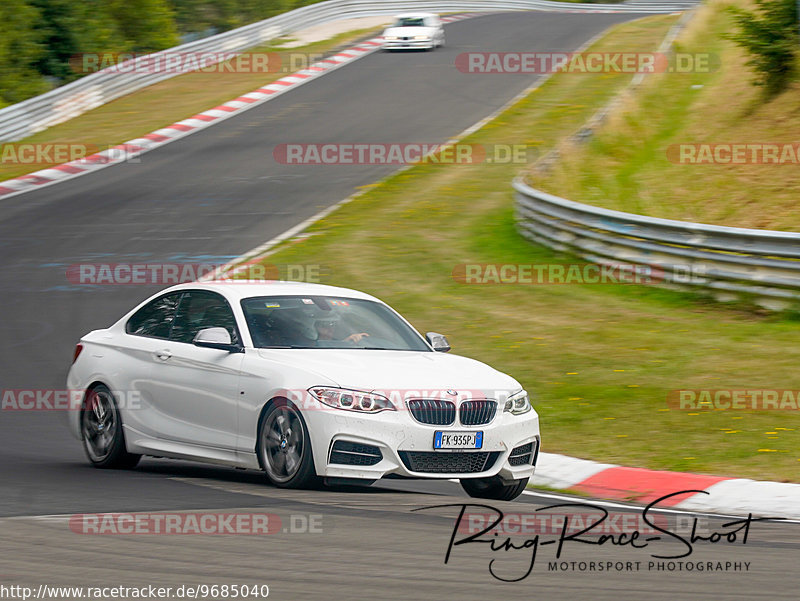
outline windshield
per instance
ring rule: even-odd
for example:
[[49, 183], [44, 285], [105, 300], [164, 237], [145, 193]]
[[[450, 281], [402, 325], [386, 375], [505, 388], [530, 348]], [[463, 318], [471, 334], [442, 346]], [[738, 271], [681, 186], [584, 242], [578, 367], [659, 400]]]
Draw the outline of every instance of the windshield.
[[426, 26], [424, 18], [420, 17], [401, 17], [395, 22], [394, 27], [422, 27]]
[[408, 351], [431, 351], [418, 334], [385, 305], [372, 301], [358, 299], [321, 296], [276, 296], [250, 298], [240, 301], [255, 348], [304, 348], [401, 350]]

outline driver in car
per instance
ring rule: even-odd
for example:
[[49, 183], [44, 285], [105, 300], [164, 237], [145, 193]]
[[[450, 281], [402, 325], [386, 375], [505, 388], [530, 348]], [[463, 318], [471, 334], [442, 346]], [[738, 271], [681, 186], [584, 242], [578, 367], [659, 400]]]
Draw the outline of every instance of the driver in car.
[[[325, 341], [338, 340], [334, 336], [337, 325], [340, 323], [338, 317], [329, 317], [331, 318], [317, 319], [314, 325], [318, 336], [317, 341]], [[340, 340], [353, 344], [357, 344], [364, 338], [369, 336], [369, 334], [364, 332], [359, 333], [353, 333]]]

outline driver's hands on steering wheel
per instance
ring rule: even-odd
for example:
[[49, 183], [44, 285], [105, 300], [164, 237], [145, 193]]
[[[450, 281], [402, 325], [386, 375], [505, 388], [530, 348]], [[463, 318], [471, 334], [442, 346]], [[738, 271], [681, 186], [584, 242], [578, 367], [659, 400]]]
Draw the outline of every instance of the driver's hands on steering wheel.
[[360, 342], [364, 337], [369, 337], [369, 333], [355, 333], [346, 337], [344, 340], [345, 341], [352, 344], [356, 344]]

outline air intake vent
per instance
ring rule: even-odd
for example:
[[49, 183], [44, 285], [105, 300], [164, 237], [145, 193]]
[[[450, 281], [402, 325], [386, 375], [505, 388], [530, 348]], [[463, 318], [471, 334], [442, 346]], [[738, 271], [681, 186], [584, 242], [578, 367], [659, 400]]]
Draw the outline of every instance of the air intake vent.
[[424, 473], [442, 473], [461, 474], [482, 472], [492, 468], [499, 454], [498, 452], [423, 452], [400, 451], [399, 454], [404, 464], [410, 471]]
[[510, 465], [515, 466], [530, 465], [532, 462], [534, 443], [532, 442], [514, 448], [511, 452], [508, 460]]
[[375, 446], [339, 440], [334, 443], [331, 451], [329, 464], [335, 464], [365, 466], [370, 466], [378, 463], [383, 459], [382, 454], [379, 448]]

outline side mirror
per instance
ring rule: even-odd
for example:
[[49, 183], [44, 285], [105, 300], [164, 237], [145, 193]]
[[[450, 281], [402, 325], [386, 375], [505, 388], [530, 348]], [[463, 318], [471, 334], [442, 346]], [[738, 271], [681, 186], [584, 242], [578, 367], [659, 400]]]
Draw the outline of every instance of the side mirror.
[[426, 335], [426, 339], [435, 352], [447, 352], [451, 350], [451, 347], [447, 339], [444, 335], [434, 332], [428, 332]]
[[199, 347], [210, 348], [227, 351], [231, 353], [240, 352], [244, 352], [241, 346], [233, 344], [229, 332], [224, 327], [212, 327], [202, 329], [198, 332], [193, 341], [194, 345]]

